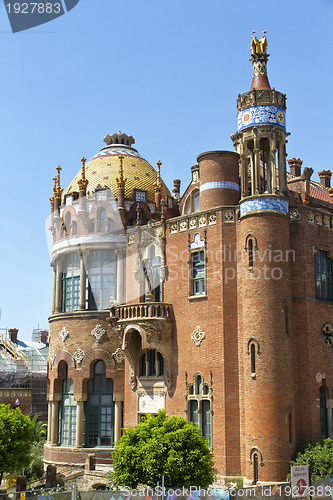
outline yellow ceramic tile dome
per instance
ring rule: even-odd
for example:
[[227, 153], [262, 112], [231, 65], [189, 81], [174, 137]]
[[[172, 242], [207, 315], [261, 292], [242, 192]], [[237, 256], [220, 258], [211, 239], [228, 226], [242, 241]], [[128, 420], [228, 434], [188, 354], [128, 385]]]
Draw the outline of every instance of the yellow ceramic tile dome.
[[[154, 187], [157, 177], [157, 172], [131, 145], [135, 140], [119, 131], [112, 136], [108, 135], [104, 140], [108, 146], [103, 148], [92, 158], [86, 162], [85, 175], [88, 182], [87, 192], [93, 193], [98, 186], [107, 187], [111, 189], [116, 200], [118, 196], [118, 191], [116, 179], [119, 175], [119, 170], [120, 162], [119, 155], [124, 155], [123, 164], [124, 178], [127, 179], [125, 186], [125, 198], [132, 198], [132, 190], [134, 188], [148, 191], [148, 201], [155, 201], [155, 192]], [[63, 194], [65, 195], [79, 190], [78, 182], [81, 177], [81, 169]], [[162, 180], [162, 194], [171, 196], [170, 192]]]

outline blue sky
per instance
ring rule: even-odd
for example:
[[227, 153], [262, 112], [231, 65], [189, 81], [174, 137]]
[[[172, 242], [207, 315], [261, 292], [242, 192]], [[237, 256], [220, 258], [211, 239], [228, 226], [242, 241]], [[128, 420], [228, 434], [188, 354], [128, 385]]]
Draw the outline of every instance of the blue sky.
[[82, 155], [91, 158], [103, 145], [103, 137], [120, 129], [136, 139], [135, 147], [153, 166], [159, 158], [162, 162], [162, 176], [171, 189], [173, 178], [181, 177], [183, 191], [190, 180], [190, 168], [201, 152], [218, 149], [234, 149], [229, 135], [236, 131], [236, 99], [238, 94], [249, 90], [252, 78], [249, 47], [252, 29], [260, 36], [263, 29], [267, 30], [269, 60], [268, 70], [271, 86], [287, 94], [288, 157], [302, 157], [304, 164], [317, 170], [332, 168], [332, 125], [333, 103], [331, 96], [333, 76], [333, 0], [285, 0], [260, 2], [212, 0], [80, 0], [79, 4], [67, 14], [43, 26], [13, 35], [3, 4], [0, 9], [0, 108], [2, 128], [0, 136], [0, 199], [1, 221], [0, 244], [0, 307], [2, 311], [0, 328], [17, 326], [20, 338], [29, 340], [33, 327], [47, 328], [51, 304], [52, 275], [44, 228], [49, 211], [55, 168], [59, 163], [62, 167], [62, 187], [67, 187], [79, 168]]

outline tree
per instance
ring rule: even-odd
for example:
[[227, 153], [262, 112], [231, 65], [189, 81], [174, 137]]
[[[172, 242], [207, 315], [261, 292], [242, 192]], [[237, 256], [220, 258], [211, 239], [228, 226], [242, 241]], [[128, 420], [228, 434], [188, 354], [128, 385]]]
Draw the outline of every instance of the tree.
[[10, 405], [0, 405], [0, 482], [1, 484], [3, 474], [18, 472], [24, 468], [29, 463], [31, 446], [34, 439], [33, 426], [29, 417], [22, 414], [20, 409], [10, 409]]
[[206, 487], [213, 482], [216, 473], [213, 460], [213, 455], [199, 428], [191, 422], [176, 416], [167, 417], [165, 411], [160, 410], [156, 416], [147, 415], [144, 421], [140, 423], [134, 428], [126, 429], [118, 443], [113, 456], [114, 471], [112, 479], [115, 484], [135, 488], [139, 483], [156, 487], [158, 480], [161, 485], [161, 478], [164, 474], [165, 485], [175, 487], [187, 487], [194, 486]]
[[333, 439], [328, 438], [320, 442], [306, 442], [303, 447], [298, 453], [295, 460], [290, 462], [291, 466], [306, 465], [310, 465], [311, 480], [330, 478], [332, 476], [333, 468]]
[[47, 423], [43, 421], [37, 421], [41, 414], [37, 413], [31, 418], [32, 426], [33, 426], [34, 440], [31, 447], [29, 463], [24, 470], [24, 475], [27, 477], [28, 481], [40, 479], [43, 475], [44, 469], [44, 446], [46, 438], [47, 427]]
[[45, 441], [46, 437], [47, 427], [47, 423], [44, 421], [39, 421], [38, 418], [39, 418], [41, 414], [37, 413], [32, 417], [31, 422], [32, 420], [33, 430], [36, 443], [37, 442]]

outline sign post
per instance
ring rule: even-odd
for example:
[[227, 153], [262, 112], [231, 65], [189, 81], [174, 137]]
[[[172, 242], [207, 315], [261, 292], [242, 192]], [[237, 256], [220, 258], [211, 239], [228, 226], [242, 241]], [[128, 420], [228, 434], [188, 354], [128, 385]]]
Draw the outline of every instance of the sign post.
[[291, 466], [291, 480], [292, 494], [292, 498], [302, 498], [309, 497], [309, 492], [310, 482], [309, 471], [310, 465], [303, 465], [301, 466]]

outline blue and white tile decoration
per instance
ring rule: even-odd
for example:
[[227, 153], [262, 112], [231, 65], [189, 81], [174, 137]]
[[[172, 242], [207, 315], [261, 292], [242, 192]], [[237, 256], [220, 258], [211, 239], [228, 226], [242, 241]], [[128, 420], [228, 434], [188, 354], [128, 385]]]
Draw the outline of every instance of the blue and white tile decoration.
[[267, 106], [256, 106], [250, 107], [240, 111], [238, 114], [238, 130], [241, 130], [250, 126], [263, 125], [273, 125], [281, 127], [286, 130], [286, 115], [285, 111], [281, 108], [277, 106], [265, 105]]
[[240, 217], [250, 212], [256, 211], [267, 210], [273, 211], [280, 212], [287, 214], [289, 213], [289, 208], [287, 200], [270, 197], [265, 198], [262, 197], [254, 199], [248, 200], [240, 203]]
[[225, 181], [213, 181], [205, 183], [204, 184], [200, 186], [200, 192], [201, 192], [208, 189], [221, 188], [233, 189], [239, 191], [240, 189], [238, 184], [233, 182]]
[[138, 158], [143, 159], [141, 155], [136, 151], [132, 149], [127, 148], [120, 145], [119, 147], [110, 147], [109, 149], [105, 148], [105, 149], [99, 152], [93, 157], [90, 159], [93, 159], [101, 157], [111, 156], [123, 154], [123, 155], [130, 156]]

